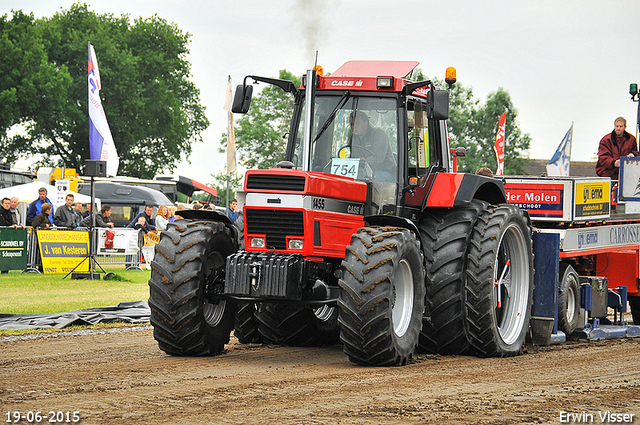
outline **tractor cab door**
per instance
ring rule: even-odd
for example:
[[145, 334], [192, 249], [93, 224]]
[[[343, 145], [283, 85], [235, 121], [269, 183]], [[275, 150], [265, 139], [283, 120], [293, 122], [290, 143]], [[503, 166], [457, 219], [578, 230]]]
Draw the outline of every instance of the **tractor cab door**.
[[427, 195], [430, 180], [434, 177], [436, 172], [448, 172], [452, 169], [451, 156], [449, 149], [448, 132], [445, 120], [428, 119], [427, 104], [426, 99], [408, 95], [406, 103], [406, 158], [403, 167], [404, 175], [403, 206], [403, 211], [399, 214], [415, 220], [418, 218], [424, 199]]
[[[317, 92], [314, 101], [314, 105], [310, 152], [310, 171], [321, 172], [354, 178], [368, 183], [369, 193], [365, 214], [370, 215], [395, 213], [398, 187], [398, 101], [397, 96], [389, 96], [360, 92], [333, 92], [325, 93]], [[303, 153], [302, 139], [305, 125], [305, 105], [300, 105], [300, 109], [296, 114], [300, 118], [297, 130], [292, 131], [290, 142], [291, 146], [287, 153], [287, 160], [291, 161], [297, 169], [302, 169], [303, 165], [302, 157]]]
[[440, 171], [449, 171], [451, 167], [451, 158], [448, 146], [448, 135], [445, 120], [431, 120], [427, 118], [427, 105], [425, 99], [414, 97], [407, 97], [407, 146], [408, 176], [422, 178], [431, 172]]

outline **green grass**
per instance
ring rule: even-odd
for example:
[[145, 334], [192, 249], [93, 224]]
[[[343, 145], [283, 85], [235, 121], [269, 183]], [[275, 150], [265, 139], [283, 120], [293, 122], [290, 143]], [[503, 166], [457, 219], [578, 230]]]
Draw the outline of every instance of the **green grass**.
[[111, 280], [91, 280], [64, 278], [64, 274], [56, 275], [50, 275], [31, 273], [22, 273], [15, 271], [0, 275], [0, 314], [36, 314], [65, 312], [75, 310], [113, 305], [121, 302], [147, 300], [149, 296], [148, 280], [150, 276], [150, 271], [108, 269], [105, 271], [115, 273], [115, 278]]

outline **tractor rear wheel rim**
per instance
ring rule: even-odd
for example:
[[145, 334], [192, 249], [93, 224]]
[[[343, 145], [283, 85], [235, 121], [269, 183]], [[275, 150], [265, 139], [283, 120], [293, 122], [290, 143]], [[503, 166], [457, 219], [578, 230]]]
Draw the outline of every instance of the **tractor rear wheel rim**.
[[[508, 259], [510, 261], [507, 271], [500, 285], [494, 288], [494, 303], [500, 336], [505, 343], [509, 345], [515, 343], [520, 336], [528, 306], [529, 284], [528, 253], [526, 252], [524, 236], [519, 226], [512, 223], [504, 232], [498, 248], [494, 269], [494, 282], [498, 282]], [[498, 291], [501, 291], [501, 308], [497, 307]]]

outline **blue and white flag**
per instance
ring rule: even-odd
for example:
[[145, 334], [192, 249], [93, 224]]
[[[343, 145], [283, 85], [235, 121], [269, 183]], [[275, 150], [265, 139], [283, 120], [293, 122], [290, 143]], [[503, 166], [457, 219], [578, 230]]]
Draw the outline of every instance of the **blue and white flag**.
[[557, 149], [554, 155], [546, 166], [547, 176], [561, 176], [566, 177], [570, 175], [570, 162], [572, 138], [573, 122], [571, 127], [565, 135]]
[[90, 154], [90, 159], [95, 160], [106, 161], [106, 171], [108, 176], [116, 176], [119, 164], [119, 159], [102, 104], [99, 93], [101, 85], [97, 61], [93, 46], [89, 42], [88, 47], [88, 81], [89, 103], [89, 117], [90, 127], [89, 132]]

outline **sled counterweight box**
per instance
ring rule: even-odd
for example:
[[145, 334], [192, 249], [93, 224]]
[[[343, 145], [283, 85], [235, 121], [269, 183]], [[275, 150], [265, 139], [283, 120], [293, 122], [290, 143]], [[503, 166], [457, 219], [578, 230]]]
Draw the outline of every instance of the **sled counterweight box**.
[[589, 311], [589, 318], [606, 317], [607, 315], [608, 303], [608, 279], [605, 277], [580, 276], [581, 290], [581, 298], [583, 303], [582, 307]]

